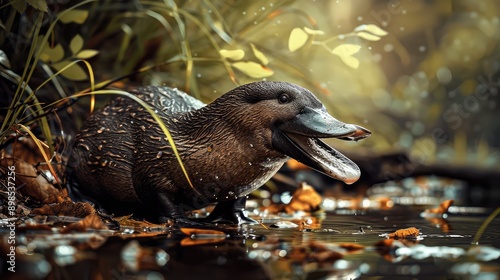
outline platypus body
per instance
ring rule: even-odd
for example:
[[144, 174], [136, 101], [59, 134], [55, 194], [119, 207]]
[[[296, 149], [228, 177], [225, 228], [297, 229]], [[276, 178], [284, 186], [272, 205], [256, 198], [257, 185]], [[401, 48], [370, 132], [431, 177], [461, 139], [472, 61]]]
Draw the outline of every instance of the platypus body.
[[207, 105], [176, 89], [152, 86], [136, 88], [132, 93], [150, 105], [167, 126], [191, 182], [189, 183], [180, 166], [164, 133], [148, 111], [131, 98], [118, 97], [104, 108], [96, 112], [85, 122], [81, 131], [76, 138], [68, 168], [73, 190], [94, 201], [103, 208], [115, 214], [144, 213], [158, 217], [170, 218], [181, 223], [191, 223], [185, 216], [185, 211], [204, 207], [211, 203], [218, 203], [209, 218], [212, 222], [240, 223], [252, 221], [243, 214], [245, 197], [268, 181], [288, 159], [292, 157], [330, 176], [348, 183], [356, 181], [360, 176], [358, 167], [351, 161], [317, 138], [333, 137], [349, 140], [357, 140], [370, 135], [369, 131], [359, 126], [342, 123], [328, 114], [324, 106], [310, 91], [294, 84], [282, 82], [256, 82], [237, 87]]

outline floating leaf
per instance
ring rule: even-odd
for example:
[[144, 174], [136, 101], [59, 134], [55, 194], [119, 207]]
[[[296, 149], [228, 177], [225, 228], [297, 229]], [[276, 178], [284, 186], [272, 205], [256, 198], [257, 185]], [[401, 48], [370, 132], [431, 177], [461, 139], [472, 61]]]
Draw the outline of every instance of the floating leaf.
[[74, 36], [70, 43], [70, 48], [73, 54], [75, 54], [79, 52], [82, 49], [83, 45], [83, 38], [78, 34]]
[[384, 36], [388, 34], [389, 33], [376, 25], [372, 24], [368, 24], [366, 25], [361, 25], [355, 28], [354, 31], [357, 32], [366, 31], [378, 36]]
[[356, 53], [362, 48], [358, 45], [352, 44], [343, 44], [336, 47], [332, 50], [332, 54], [338, 55], [346, 65], [352, 68], [356, 69], [359, 65], [359, 60], [351, 55]]
[[314, 35], [324, 35], [324, 32], [321, 30], [315, 30], [305, 27], [304, 26], [304, 30], [307, 34]]
[[291, 33], [289, 39], [288, 45], [291, 52], [293, 52], [299, 49], [304, 46], [307, 41], [308, 37], [308, 35], [305, 31], [300, 28], [294, 28]]
[[[77, 64], [73, 64], [68, 68], [61, 72], [61, 75], [66, 78], [73, 81], [79, 81], [86, 80], [88, 77], [87, 73], [78, 65]], [[58, 63], [52, 64], [52, 67], [58, 71], [61, 70], [67, 66], [72, 62], [70, 61], [63, 61]]]
[[261, 78], [268, 77], [272, 75], [273, 75], [273, 71], [270, 69], [262, 65], [255, 62], [237, 62], [232, 64], [232, 66], [236, 68], [252, 78]]
[[245, 53], [244, 51], [240, 49], [238, 50], [227, 50], [223, 49], [219, 51], [220, 55], [226, 58], [234, 60], [240, 60], [244, 57]]
[[48, 12], [47, 0], [26, 0], [27, 3], [32, 6], [36, 9], [39, 10], [43, 12]]
[[374, 35], [370, 33], [364, 32], [360, 32], [356, 34], [358, 35], [358, 36], [366, 40], [373, 41], [377, 41], [381, 39], [379, 36]]
[[87, 59], [92, 57], [98, 54], [99, 52], [96, 50], [90, 49], [86, 49], [81, 51], [76, 54], [76, 57], [80, 59]]
[[263, 65], [267, 65], [269, 62], [269, 61], [265, 55], [259, 50], [256, 48], [254, 44], [251, 44], [252, 50], [256, 58], [260, 60], [260, 61]]
[[64, 50], [61, 44], [57, 44], [54, 48], [49, 48], [51, 47], [47, 44], [46, 44], [43, 49], [40, 55], [40, 60], [44, 62], [56, 62], [61, 60], [64, 56]]
[[64, 23], [68, 23], [73, 22], [79, 24], [83, 24], [88, 17], [88, 11], [86, 10], [72, 10], [67, 12], [61, 16], [60, 21]]

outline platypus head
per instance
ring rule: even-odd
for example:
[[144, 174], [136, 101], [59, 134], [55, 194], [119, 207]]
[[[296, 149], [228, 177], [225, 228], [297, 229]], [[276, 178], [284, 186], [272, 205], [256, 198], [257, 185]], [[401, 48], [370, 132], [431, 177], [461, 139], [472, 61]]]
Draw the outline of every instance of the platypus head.
[[274, 149], [336, 179], [340, 180], [348, 184], [354, 183], [360, 176], [360, 171], [357, 165], [349, 159], [319, 139], [320, 138], [338, 138], [344, 140], [359, 140], [369, 136], [371, 132], [364, 128], [356, 125], [343, 123], [331, 116], [321, 102], [308, 90], [297, 85], [284, 82], [256, 82], [241, 86], [233, 90], [235, 94], [228, 95], [240, 100], [234, 100], [240, 112], [251, 112], [254, 118], [270, 128], [271, 144]]

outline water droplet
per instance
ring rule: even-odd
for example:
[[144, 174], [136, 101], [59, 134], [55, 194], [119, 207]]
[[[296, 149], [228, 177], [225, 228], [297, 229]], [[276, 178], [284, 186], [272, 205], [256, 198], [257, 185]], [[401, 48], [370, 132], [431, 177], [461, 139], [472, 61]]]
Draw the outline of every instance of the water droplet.
[[358, 21], [362, 21], [363, 19], [363, 17], [362, 16], [358, 16], [357, 19]]
[[102, 150], [103, 146], [104, 145], [99, 145], [98, 148], [98, 150]]
[[218, 180], [220, 178], [216, 175], [215, 174], [215, 179]]
[[247, 14], [246, 11], [243, 11], [242, 14], [245, 15]]
[[129, 122], [132, 124], [135, 122], [132, 120]]
[[394, 48], [392, 44], [386, 44], [384, 47], [384, 51], [389, 52], [391, 52]]
[[261, 10], [265, 11], [263, 10], [267, 9], [263, 6], [261, 8]]
[[99, 164], [104, 167], [108, 165], [110, 163], [106, 160], [103, 161]]
[[103, 132], [105, 128], [106, 127], [102, 127], [98, 130], [97, 131], [98, 135], [99, 134]]
[[247, 163], [251, 166], [253, 164], [250, 162]]
[[199, 180], [200, 182], [203, 181], [203, 178], [200, 178]]
[[250, 143], [249, 145], [252, 149], [254, 146], [254, 145]]
[[423, 46], [423, 45], [419, 47], [419, 51], [422, 52], [426, 51], [426, 46]]
[[201, 73], [197, 73], [196, 76], [197, 78], [201, 78], [202, 76], [202, 74]]
[[163, 152], [161, 151], [159, 151], [156, 156], [156, 158], [161, 158], [163, 156]]

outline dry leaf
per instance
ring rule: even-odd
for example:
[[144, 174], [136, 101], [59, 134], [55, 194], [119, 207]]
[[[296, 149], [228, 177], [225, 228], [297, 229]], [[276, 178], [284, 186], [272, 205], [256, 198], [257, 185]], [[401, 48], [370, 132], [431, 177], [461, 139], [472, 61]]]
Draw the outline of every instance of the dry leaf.
[[64, 202], [47, 205], [32, 210], [30, 214], [40, 215], [57, 216], [80, 217], [82, 218], [94, 213], [95, 213], [95, 209], [87, 202], [78, 202], [66, 201]]
[[450, 206], [452, 206], [454, 202], [454, 200], [444, 200], [438, 207], [431, 209], [427, 209], [426, 208], [425, 213], [438, 214], [443, 214], [447, 212]]
[[44, 176], [38, 174], [37, 170], [35, 169], [33, 165], [21, 160], [15, 160], [12, 158], [3, 157], [0, 161], [0, 165], [6, 168], [11, 165], [15, 166], [16, 177], [15, 175], [16, 183], [15, 181], [16, 187], [21, 194], [29, 197], [36, 201], [44, 204], [51, 203], [61, 202], [68, 198], [49, 182], [47, 180]]
[[299, 187], [293, 194], [291, 200], [289, 204], [285, 205], [284, 210], [288, 213], [293, 213], [297, 211], [302, 211], [311, 213], [318, 210], [322, 200], [322, 197], [316, 192], [314, 188], [306, 183], [301, 183]]
[[67, 233], [73, 231], [85, 231], [89, 229], [108, 229], [104, 222], [103, 222], [98, 214], [94, 213], [93, 213], [89, 215], [88, 215], [82, 220], [78, 222], [70, 224], [65, 228], [61, 230], [61, 233]]
[[299, 28], [294, 28], [291, 33], [289, 37], [289, 39], [288, 46], [290, 51], [293, 52], [299, 49], [304, 46], [307, 41], [309, 36], [308, 35], [303, 29]]
[[391, 233], [387, 235], [388, 238], [392, 238], [403, 239], [409, 237], [415, 237], [419, 235], [419, 231], [418, 229], [414, 227], [410, 227], [410, 228], [396, 230], [394, 233]]

